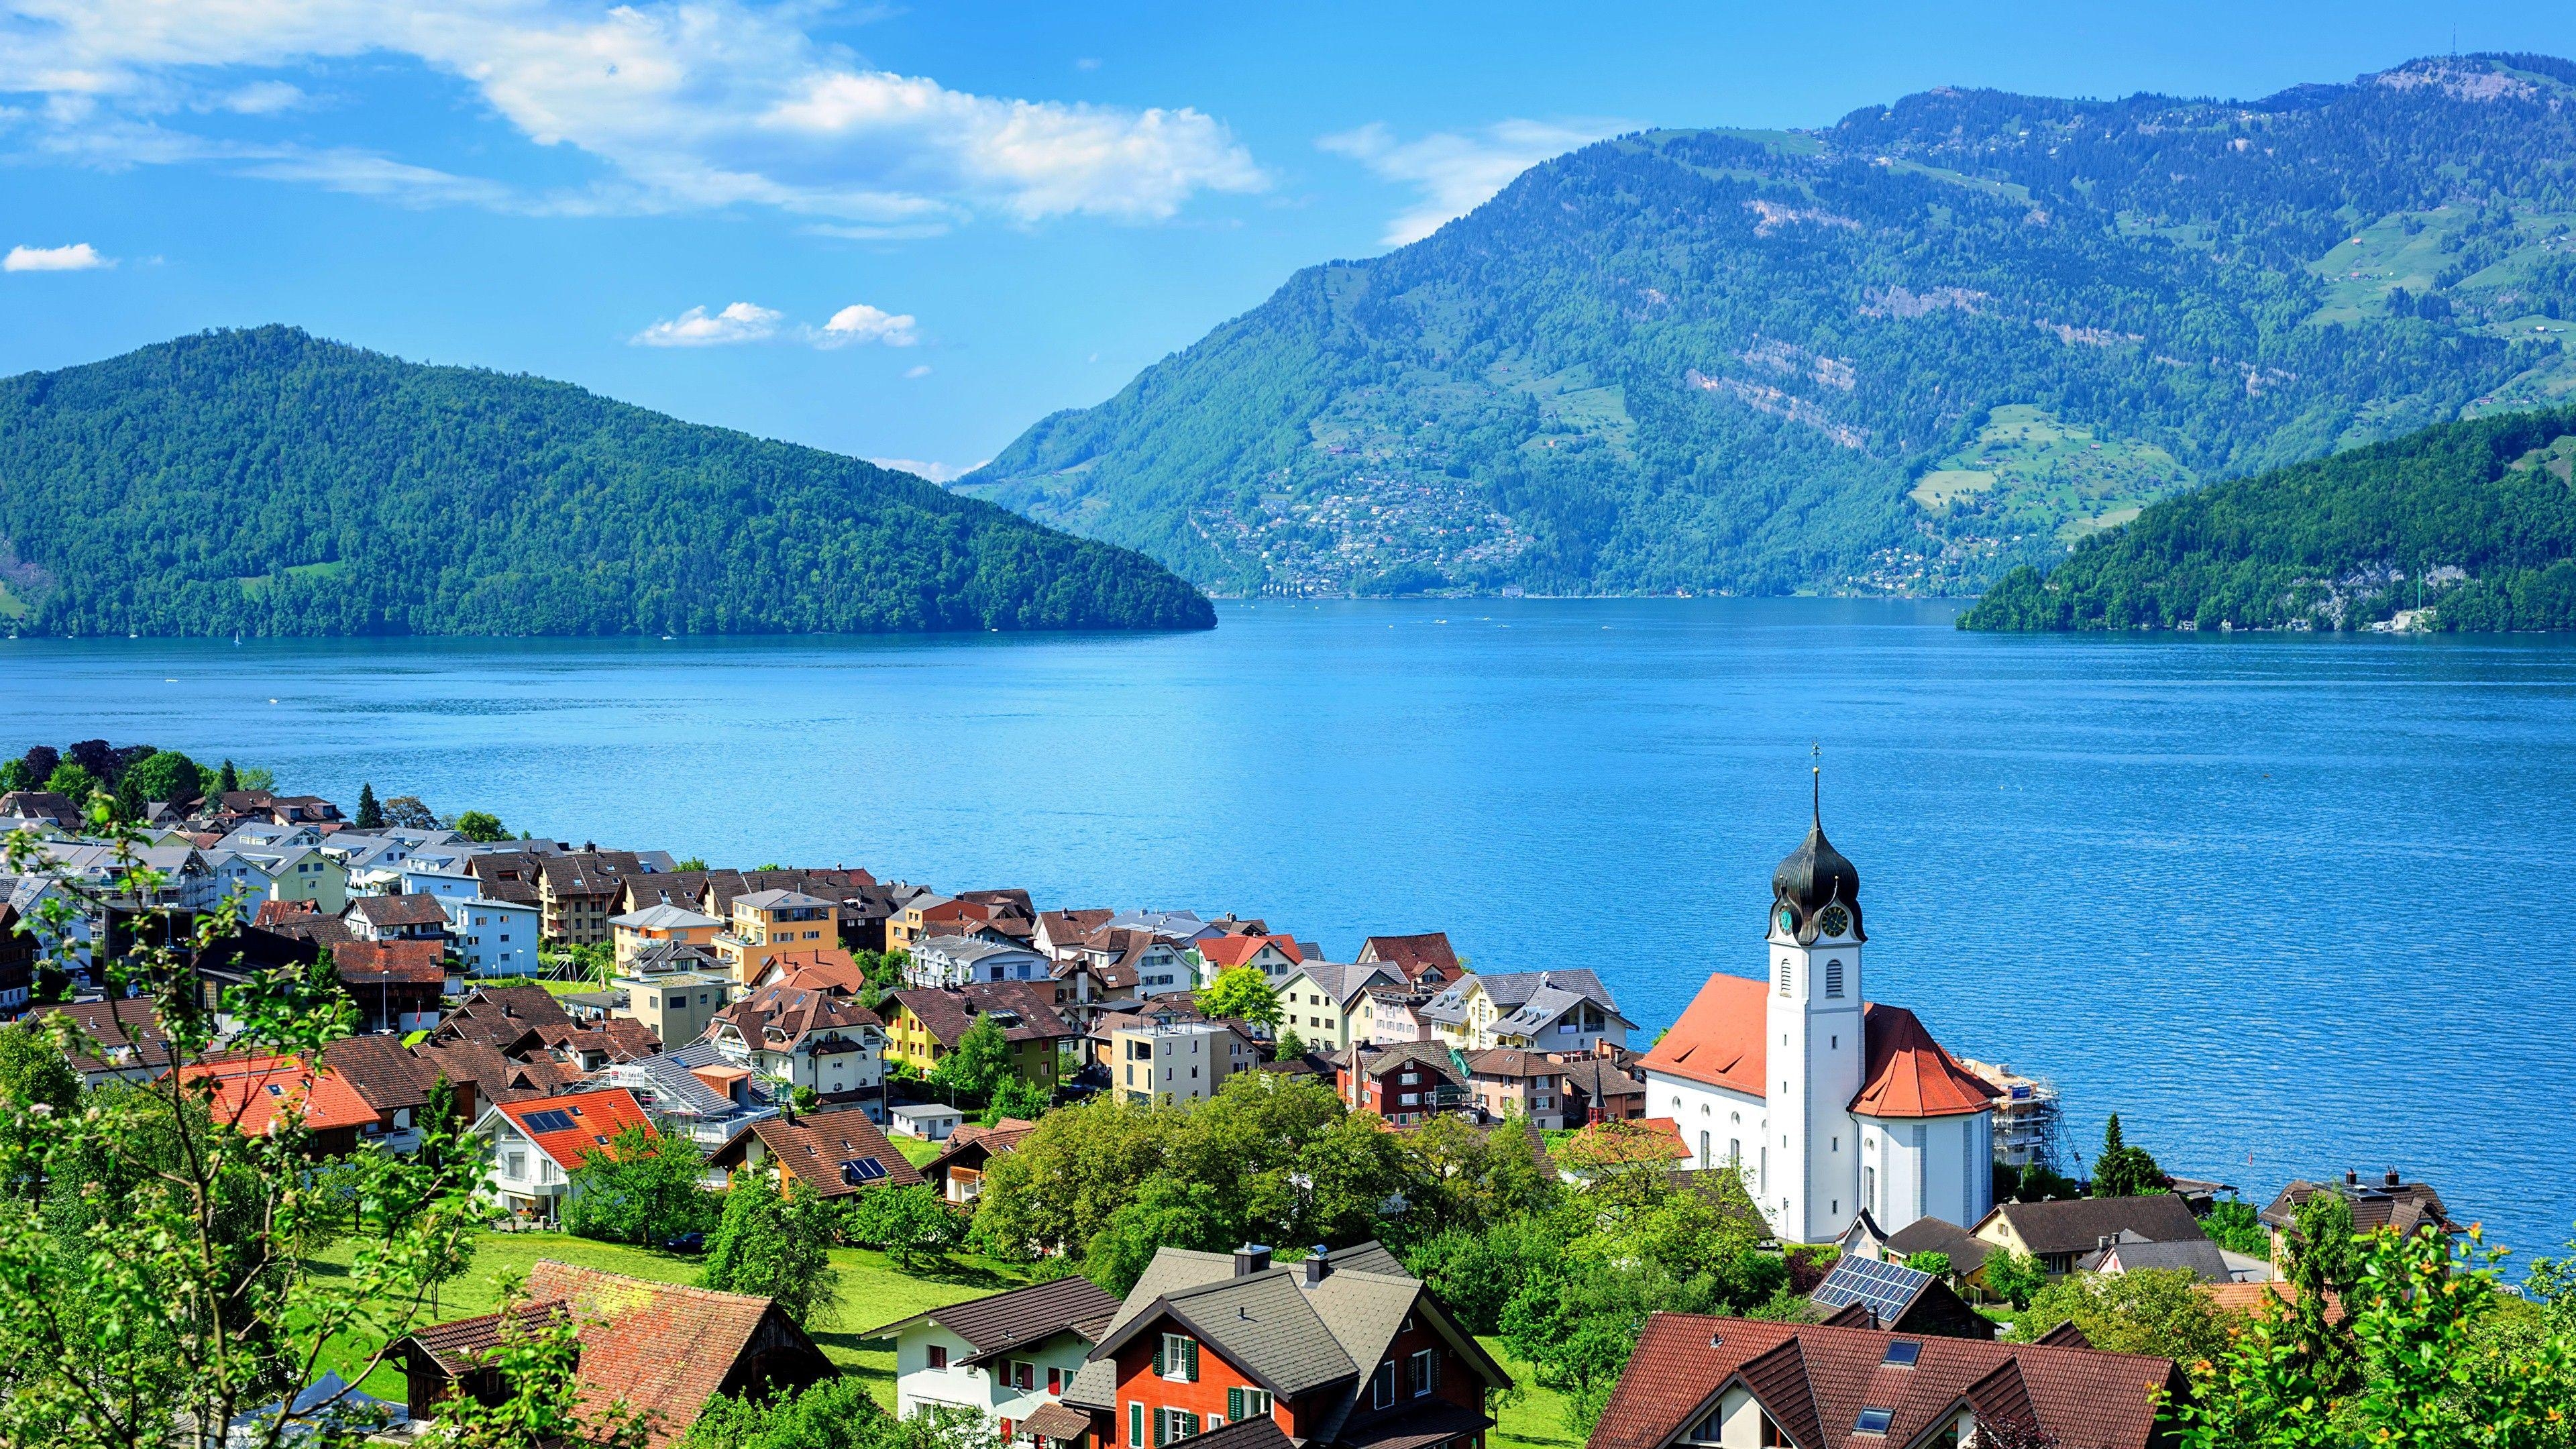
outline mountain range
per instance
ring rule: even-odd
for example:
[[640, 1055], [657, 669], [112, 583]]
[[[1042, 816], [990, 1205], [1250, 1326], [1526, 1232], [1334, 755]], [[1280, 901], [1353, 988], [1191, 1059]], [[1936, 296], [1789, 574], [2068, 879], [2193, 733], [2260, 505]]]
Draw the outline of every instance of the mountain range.
[[822, 633], [1212, 628], [1214, 613], [1203, 594], [1138, 552], [1068, 535], [861, 460], [676, 420], [541, 378], [415, 364], [276, 326], [193, 335], [94, 364], [0, 379], [0, 625], [44, 634], [483, 635]]
[[2427, 58], [2358, 79], [2243, 102], [2147, 95], [2098, 102], [1940, 88], [1809, 131], [1655, 130], [1604, 141], [1540, 165], [1429, 238], [1373, 259], [1316, 265], [1097, 406], [1049, 415], [955, 487], [1047, 523], [1142, 550], [1216, 593], [1523, 589], [1559, 593], [1975, 592], [2019, 565], [2044, 565], [2164, 495], [2464, 418], [2549, 403], [2576, 388], [2564, 317], [2576, 316], [2576, 64], [2533, 54]]

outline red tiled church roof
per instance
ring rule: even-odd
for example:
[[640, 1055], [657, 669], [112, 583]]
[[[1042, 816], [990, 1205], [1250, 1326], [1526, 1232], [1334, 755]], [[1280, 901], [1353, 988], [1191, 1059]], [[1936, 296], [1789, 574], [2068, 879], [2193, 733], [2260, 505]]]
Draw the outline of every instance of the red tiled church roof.
[[[1885, 1118], [1917, 1118], [1960, 1115], [1986, 1110], [1999, 1092], [1959, 1064], [1906, 1008], [1867, 1002], [1864, 1009], [1866, 1061], [1863, 1087], [1848, 1106], [1854, 1113]], [[1639, 1063], [1641, 1067], [1759, 1097], [1766, 1096], [1765, 1022], [1767, 982], [1720, 972], [1711, 976], [1674, 1026]]]

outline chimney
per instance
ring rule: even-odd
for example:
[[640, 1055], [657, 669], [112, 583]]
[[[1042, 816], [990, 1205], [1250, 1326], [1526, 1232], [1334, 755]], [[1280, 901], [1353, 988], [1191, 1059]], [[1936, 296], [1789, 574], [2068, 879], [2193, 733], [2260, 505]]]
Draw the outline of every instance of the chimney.
[[2358, 1181], [2357, 1170], [2347, 1168], [2346, 1181], [2347, 1186], [2357, 1186]]
[[2097, 1235], [2097, 1251], [2105, 1250], [2113, 1244], [2115, 1238], [2111, 1235]]
[[1303, 1262], [1304, 1282], [1309, 1287], [1320, 1283], [1329, 1276], [1332, 1268], [1327, 1256], [1328, 1249], [1323, 1245], [1317, 1244]]
[[2385, 1186], [2392, 1189], [2402, 1186], [2402, 1180], [2400, 1172], [2392, 1167], [2385, 1174]]
[[1266, 1271], [1271, 1265], [1271, 1250], [1265, 1245], [1247, 1243], [1237, 1248], [1233, 1254], [1233, 1271], [1235, 1277], [1249, 1276]]

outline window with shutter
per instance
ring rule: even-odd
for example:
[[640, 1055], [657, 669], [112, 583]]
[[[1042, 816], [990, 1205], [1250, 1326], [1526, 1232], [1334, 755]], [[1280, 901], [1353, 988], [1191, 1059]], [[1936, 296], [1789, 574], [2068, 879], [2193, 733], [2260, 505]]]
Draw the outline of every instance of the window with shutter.
[[1154, 1449], [1161, 1449], [1168, 1442], [1169, 1412], [1165, 1410], [1158, 1410], [1154, 1416], [1154, 1428], [1153, 1443]]
[[1396, 1366], [1391, 1359], [1381, 1363], [1372, 1377], [1372, 1403], [1374, 1407], [1382, 1408], [1390, 1406], [1396, 1399]]
[[1200, 1380], [1198, 1344], [1194, 1339], [1183, 1339], [1186, 1373], [1186, 1379], [1192, 1383]]
[[1241, 1421], [1245, 1416], [1243, 1405], [1243, 1390], [1238, 1387], [1229, 1387], [1227, 1391], [1227, 1406], [1226, 1415], [1229, 1421]]
[[1141, 1449], [1145, 1439], [1144, 1406], [1140, 1401], [1131, 1401], [1129, 1407], [1128, 1437], [1131, 1449]]

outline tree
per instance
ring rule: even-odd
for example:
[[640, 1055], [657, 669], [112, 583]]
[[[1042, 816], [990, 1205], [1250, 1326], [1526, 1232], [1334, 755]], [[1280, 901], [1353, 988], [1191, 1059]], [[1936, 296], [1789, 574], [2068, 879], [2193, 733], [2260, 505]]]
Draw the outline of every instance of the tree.
[[2119, 1117], [2115, 1112], [2108, 1121], [2103, 1149], [2094, 1166], [2092, 1196], [2102, 1198], [2139, 1196], [2165, 1191], [2163, 1173], [2154, 1160], [2144, 1149], [2127, 1146], [2124, 1142]]
[[[168, 1039], [169, 1072], [81, 1094], [78, 1111], [62, 1110], [63, 1079], [25, 1033], [42, 1035], [56, 1052], [104, 1055], [133, 1041], [90, 1039], [73, 1018], [47, 1015], [0, 1046], [0, 1052], [0, 1251], [0, 1443], [114, 1449], [221, 1443], [235, 1418], [319, 1377], [326, 1362], [355, 1382], [385, 1362], [392, 1344], [429, 1320], [435, 1285], [461, 1263], [481, 1222], [479, 1158], [453, 1121], [422, 1121], [424, 1152], [405, 1157], [370, 1147], [344, 1157], [328, 1174], [312, 1170], [312, 1138], [291, 1106], [273, 1131], [242, 1135], [209, 1111], [203, 1070], [221, 1017], [238, 1029], [225, 1045], [312, 1062], [352, 1024], [345, 998], [317, 996], [299, 972], [259, 972], [207, 1002], [192, 960], [239, 933], [238, 904], [226, 901], [187, 928], [175, 946], [140, 940], [96, 960], [109, 992], [147, 1005]], [[61, 886], [35, 909], [57, 967], [68, 954], [66, 920], [103, 888], [56, 873], [25, 840], [9, 841], [9, 867]], [[139, 861], [143, 837], [93, 801], [87, 826], [112, 849], [107, 892], [148, 897], [166, 881]], [[503, 1407], [525, 1418], [578, 1414], [561, 1385], [505, 1378]], [[336, 1403], [271, 1417], [231, 1442], [269, 1449], [299, 1440]], [[305, 1252], [324, 1238], [323, 1222], [359, 1241], [346, 1269], [313, 1273]], [[570, 1363], [569, 1352], [534, 1343], [528, 1361]]]
[[481, 843], [498, 842], [509, 838], [506, 829], [498, 818], [491, 813], [470, 809], [456, 817], [453, 828], [470, 841]]
[[1984, 1259], [1979, 1272], [1987, 1291], [2021, 1309], [2027, 1308], [2036, 1294], [2047, 1285], [2047, 1276], [2044, 1268], [2035, 1256], [2006, 1248], [1997, 1248]]
[[384, 828], [386, 821], [382, 809], [372, 789], [371, 782], [362, 782], [354, 824], [358, 830], [374, 830]]
[[217, 784], [218, 793], [231, 793], [241, 789], [240, 779], [233, 761], [226, 759], [221, 763]]
[[1276, 1036], [1274, 1046], [1274, 1058], [1285, 1062], [1303, 1056], [1307, 1049], [1302, 1038], [1293, 1026], [1282, 1026]]
[[237, 772], [240, 789], [254, 791], [273, 791], [276, 784], [274, 771], [266, 767], [248, 767]]
[[0, 762], [0, 794], [41, 788], [43, 780], [32, 773], [22, 758], [13, 758]]
[[77, 805], [84, 805], [100, 787], [97, 777], [77, 762], [65, 762], [55, 768], [44, 784], [46, 790], [64, 795]]
[[146, 819], [147, 803], [139, 784], [129, 771], [116, 789], [116, 814], [119, 821], [127, 823], [140, 823]]
[[800, 1327], [838, 1308], [840, 1278], [829, 1262], [832, 1214], [807, 1184], [797, 1179], [783, 1195], [775, 1178], [765, 1171], [743, 1175], [725, 1195], [722, 1217], [708, 1240], [701, 1285], [711, 1289], [772, 1298]]
[[990, 1102], [979, 1119], [982, 1126], [994, 1126], [1006, 1118], [1035, 1122], [1049, 1110], [1053, 1102], [1053, 1091], [1013, 1073], [1003, 1077], [992, 1092]]
[[438, 828], [437, 818], [417, 796], [396, 796], [384, 802], [383, 808], [386, 824], [394, 828], [414, 830], [432, 830]]
[[1277, 993], [1259, 967], [1246, 964], [1223, 970], [1209, 986], [1196, 993], [1199, 1009], [1209, 1017], [1238, 1019], [1267, 1027], [1276, 1025], [1281, 1016]]
[[709, 866], [704, 858], [695, 856], [680, 860], [674, 868], [679, 871], [690, 872], [704, 872], [708, 870]]
[[898, 1422], [878, 1403], [866, 1377], [848, 1372], [782, 1395], [713, 1396], [680, 1444], [680, 1449], [996, 1449], [990, 1427], [980, 1414], [958, 1409], [932, 1410]]
[[936, 1190], [925, 1184], [896, 1189], [880, 1188], [864, 1191], [842, 1210], [843, 1232], [851, 1241], [882, 1250], [899, 1269], [911, 1271], [943, 1255], [963, 1238], [966, 1226], [961, 1216], [942, 1202]]
[[2096, 1350], [2150, 1355], [2187, 1363], [2223, 1354], [2230, 1340], [2228, 1318], [2200, 1288], [2190, 1269], [2137, 1269], [2115, 1274], [2071, 1274], [2036, 1291], [2010, 1332], [2014, 1342], [2032, 1342], [2061, 1324], [2072, 1321]]
[[2204, 1233], [2229, 1251], [2252, 1257], [2269, 1259], [2271, 1251], [2270, 1230], [2260, 1222], [2257, 1210], [2243, 1199], [2231, 1196], [2228, 1200], [2215, 1203], [2200, 1222]]
[[199, 766], [185, 754], [175, 751], [156, 751], [128, 768], [124, 781], [135, 788], [143, 800], [181, 805], [203, 794], [203, 773]]
[[696, 1141], [683, 1134], [660, 1134], [644, 1124], [623, 1128], [606, 1146], [589, 1149], [569, 1176], [570, 1190], [561, 1209], [564, 1229], [581, 1237], [655, 1246], [673, 1236], [710, 1227], [717, 1212], [716, 1199], [703, 1188], [704, 1156]]
[[957, 1045], [934, 1065], [929, 1079], [949, 1093], [953, 1102], [960, 1098], [979, 1103], [988, 1100], [1003, 1079], [1014, 1072], [1011, 1046], [1003, 1026], [990, 1014], [978, 1015]]
[[1952, 1262], [1948, 1253], [1936, 1250], [1928, 1250], [1907, 1255], [1902, 1266], [1940, 1278], [1947, 1278], [1951, 1272]]

